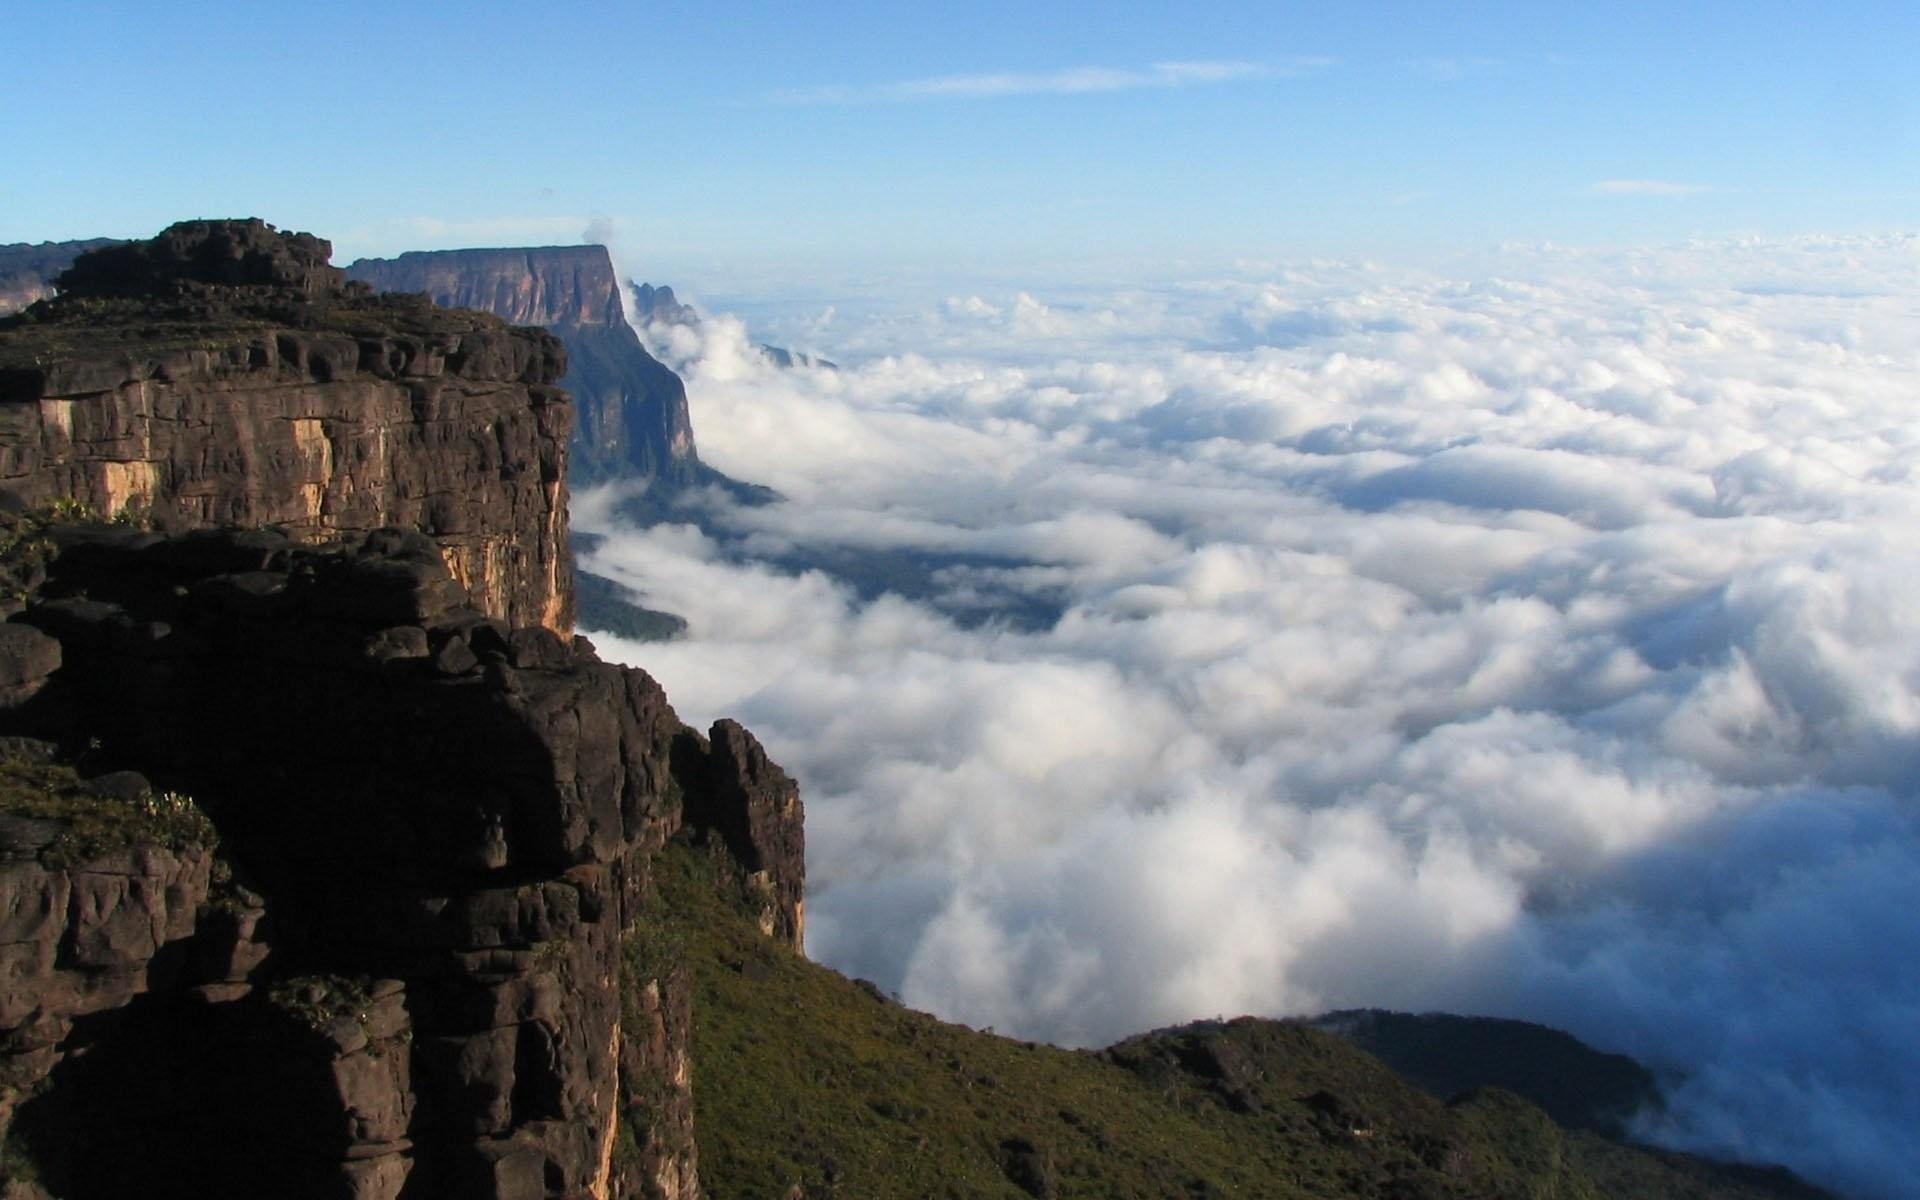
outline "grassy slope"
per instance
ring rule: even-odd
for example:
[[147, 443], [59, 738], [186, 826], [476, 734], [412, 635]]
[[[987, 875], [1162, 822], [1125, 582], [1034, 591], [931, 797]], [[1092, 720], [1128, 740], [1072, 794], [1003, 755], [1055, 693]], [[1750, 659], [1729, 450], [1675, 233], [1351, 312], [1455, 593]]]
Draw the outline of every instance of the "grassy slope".
[[1538, 1109], [1507, 1093], [1487, 1090], [1448, 1106], [1406, 1085], [1377, 1061], [1336, 1038], [1296, 1023], [1249, 1020], [1199, 1025], [1131, 1040], [1100, 1054], [1028, 1044], [937, 1021], [773, 945], [720, 898], [693, 854], [676, 849], [661, 863], [659, 912], [669, 928], [648, 935], [686, 958], [695, 986], [695, 1088], [701, 1176], [713, 1200], [778, 1200], [799, 1184], [807, 1197], [1234, 1197], [1375, 1196], [1409, 1200], [1447, 1197], [1766, 1196], [1691, 1160], [1670, 1160], [1560, 1131]]

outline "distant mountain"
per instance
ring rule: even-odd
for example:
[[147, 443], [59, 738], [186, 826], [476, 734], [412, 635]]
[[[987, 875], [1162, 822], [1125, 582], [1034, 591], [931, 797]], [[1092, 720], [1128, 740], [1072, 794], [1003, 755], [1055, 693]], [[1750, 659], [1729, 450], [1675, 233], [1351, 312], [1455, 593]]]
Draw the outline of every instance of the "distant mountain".
[[[610, 482], [646, 481], [647, 489], [622, 501], [622, 513], [639, 524], [685, 518], [677, 500], [690, 489], [717, 488], [743, 503], [762, 503], [775, 497], [770, 489], [737, 481], [699, 461], [683, 380], [646, 350], [625, 317], [616, 273], [605, 246], [577, 246], [408, 252], [391, 259], [361, 259], [347, 268], [348, 277], [384, 292], [427, 293], [438, 305], [488, 311], [514, 324], [544, 326], [563, 341], [569, 366], [559, 383], [573, 394], [577, 414], [568, 470], [575, 489]], [[644, 608], [620, 584], [580, 571], [581, 621], [586, 626], [643, 640], [669, 639], [686, 628], [682, 618]]]
[[1496, 1086], [1525, 1097], [1564, 1127], [1620, 1136], [1635, 1113], [1660, 1106], [1660, 1093], [1653, 1074], [1630, 1057], [1598, 1051], [1559, 1030], [1522, 1021], [1432, 1013], [1411, 1014], [1379, 1010], [1345, 1010], [1315, 1018], [1309, 1024], [1343, 1038], [1381, 1060], [1416, 1086], [1442, 1100], [1482, 1087]]
[[[629, 292], [634, 304], [635, 321], [643, 325], [657, 324], [697, 328], [702, 321], [696, 309], [679, 301], [669, 286], [654, 287], [648, 283], [629, 283]], [[838, 370], [838, 365], [830, 360], [766, 343], [757, 343], [754, 348], [769, 362], [782, 370], [800, 367]]]
[[53, 279], [70, 265], [76, 256], [84, 252], [116, 244], [116, 239], [101, 238], [58, 242], [0, 244], [0, 316], [9, 315], [54, 294]]
[[683, 381], [646, 351], [624, 317], [619, 286], [610, 257], [603, 246], [578, 246], [407, 252], [393, 259], [361, 259], [347, 268], [349, 278], [367, 283], [377, 291], [424, 292], [442, 306], [472, 308], [493, 313], [515, 324], [544, 326], [564, 341], [570, 366], [561, 384], [573, 394], [578, 414], [570, 473], [577, 487], [627, 478], [663, 482], [670, 489], [703, 484], [733, 486], [735, 482], [699, 462]]

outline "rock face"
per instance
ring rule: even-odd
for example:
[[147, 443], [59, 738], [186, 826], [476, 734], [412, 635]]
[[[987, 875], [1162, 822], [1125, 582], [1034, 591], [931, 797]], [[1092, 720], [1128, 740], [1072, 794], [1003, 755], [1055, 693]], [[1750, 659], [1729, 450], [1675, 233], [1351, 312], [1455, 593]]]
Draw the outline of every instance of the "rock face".
[[719, 478], [699, 462], [683, 383], [673, 371], [649, 355], [625, 319], [619, 285], [610, 256], [602, 245], [412, 252], [390, 259], [361, 259], [348, 268], [349, 277], [381, 292], [426, 293], [439, 305], [484, 310], [516, 324], [543, 325], [565, 342], [570, 366], [563, 382], [574, 397], [578, 418], [570, 478], [577, 487], [619, 478], [642, 478], [682, 486]]
[[557, 339], [478, 314], [443, 312], [417, 299], [376, 297], [344, 284], [321, 238], [282, 234], [259, 221], [204, 221], [178, 224], [150, 242], [115, 245], [80, 256], [60, 280], [61, 294], [0, 325], [0, 486], [31, 506], [60, 500], [177, 529], [231, 525], [277, 528], [308, 540], [396, 525], [426, 530], [481, 609], [510, 623], [572, 629], [572, 577], [566, 539], [566, 458], [573, 408], [555, 383], [566, 367]]
[[[708, 845], [734, 902], [795, 950], [803, 937], [802, 810], [793, 784], [737, 724], [690, 730], [644, 672], [606, 664], [573, 637], [565, 504], [570, 401], [555, 385], [566, 359], [550, 334], [343, 282], [322, 240], [251, 222], [194, 222], [75, 260], [58, 296], [0, 325], [0, 645], [0, 1186], [9, 1197], [236, 1196], [342, 1197], [699, 1198], [685, 969], [648, 949], [654, 855], [675, 836]], [[579, 288], [555, 310], [581, 313]]]
[[[29, 734], [139, 767], [158, 784], [190, 794], [214, 821], [241, 900], [208, 906], [208, 855], [140, 850], [110, 861], [52, 865], [16, 836], [24, 860], [0, 874], [11, 976], [0, 996], [0, 1062], [28, 1129], [67, 1129], [43, 1165], [71, 1195], [244, 1195], [271, 1176], [285, 1196], [697, 1196], [685, 975], [650, 969], [640, 953], [650, 858], [682, 828], [734, 858], [741, 901], [765, 908], [763, 926], [797, 948], [802, 922], [801, 809], [792, 784], [742, 728], [724, 721], [704, 737], [680, 723], [656, 683], [540, 626], [512, 627], [469, 606], [431, 538], [394, 529], [314, 548], [276, 531], [201, 531], [170, 537], [107, 525], [52, 526], [46, 579], [14, 621], [58, 642], [59, 663], [27, 698], [0, 714], [0, 732]], [[111, 1113], [112, 1136], [141, 1154], [90, 1153], [102, 1127], [74, 1113]]]

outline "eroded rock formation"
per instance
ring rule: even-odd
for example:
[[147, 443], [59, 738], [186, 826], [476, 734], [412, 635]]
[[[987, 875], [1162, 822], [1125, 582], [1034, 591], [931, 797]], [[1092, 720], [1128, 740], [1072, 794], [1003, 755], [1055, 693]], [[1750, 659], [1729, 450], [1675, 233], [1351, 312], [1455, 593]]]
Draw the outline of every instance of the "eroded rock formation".
[[488, 311], [515, 324], [544, 326], [565, 342], [570, 367], [563, 382], [574, 398], [579, 419], [570, 476], [577, 487], [614, 479], [646, 479], [677, 487], [721, 478], [699, 463], [684, 384], [672, 370], [649, 355], [625, 319], [616, 271], [604, 246], [584, 245], [510, 249], [481, 249], [409, 252], [392, 259], [361, 259], [348, 268], [349, 276], [382, 292], [427, 294], [439, 305]]
[[0, 328], [0, 666], [0, 1171], [21, 1196], [667, 1197], [699, 1197], [685, 969], [647, 949], [653, 856], [681, 834], [711, 848], [721, 885], [796, 950], [802, 936], [802, 814], [794, 785], [737, 724], [690, 730], [644, 672], [603, 663], [570, 630], [565, 444], [572, 420], [558, 343], [544, 333], [342, 284], [322, 241], [249, 222], [198, 222], [76, 262], [60, 294]]
[[[537, 626], [511, 627], [468, 606], [430, 538], [397, 529], [318, 549], [271, 531], [208, 531], [169, 537], [109, 526], [53, 526], [47, 579], [14, 621], [59, 643], [59, 664], [3, 717], [6, 728], [139, 768], [155, 785], [188, 794], [212, 817], [243, 903], [208, 904], [208, 850], [140, 847], [103, 858], [53, 864], [16, 831], [15, 862], [0, 871], [14, 972], [0, 998], [11, 1093], [93, 1110], [109, 1105], [119, 1137], [146, 1148], [138, 1162], [82, 1154], [94, 1127], [81, 1121], [48, 1168], [79, 1197], [122, 1194], [156, 1163], [176, 1162], [195, 1195], [243, 1194], [247, 1173], [270, 1161], [296, 1165], [279, 1194], [555, 1196], [697, 1194], [684, 978], [633, 963], [651, 856], [685, 826], [738, 857], [741, 898], [768, 910], [763, 926], [797, 947], [801, 925], [800, 807], [792, 784], [742, 728], [724, 721], [706, 738], [680, 723], [655, 682]], [[207, 1125], [245, 1132], [246, 1150], [205, 1166]], [[81, 1029], [86, 1055], [68, 1064], [80, 1023], [107, 1009], [119, 1018]], [[277, 1046], [274, 1055], [234, 1061], [236, 1046]]]
[[60, 280], [61, 294], [0, 325], [0, 485], [28, 504], [75, 503], [107, 516], [128, 515], [169, 527], [270, 526], [307, 540], [392, 526], [422, 529], [435, 538], [449, 567], [489, 616], [571, 632], [572, 578], [565, 537], [566, 461], [573, 409], [555, 383], [565, 370], [564, 350], [552, 336], [477, 313], [441, 311], [414, 297], [378, 297], [345, 285], [322, 239], [280, 233], [259, 221], [184, 222], [149, 242], [120, 244], [80, 256]]

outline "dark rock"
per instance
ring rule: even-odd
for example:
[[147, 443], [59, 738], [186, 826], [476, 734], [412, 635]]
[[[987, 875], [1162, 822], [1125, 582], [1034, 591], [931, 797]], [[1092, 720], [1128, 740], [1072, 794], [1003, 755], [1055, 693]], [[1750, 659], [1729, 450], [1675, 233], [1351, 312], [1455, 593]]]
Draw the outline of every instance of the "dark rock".
[[427, 658], [430, 653], [428, 636], [425, 629], [415, 625], [402, 625], [381, 630], [367, 640], [364, 652], [369, 659], [380, 662]]
[[698, 833], [715, 838], [726, 848], [726, 861], [734, 865], [744, 898], [759, 907], [762, 931], [801, 950], [804, 942], [804, 813], [795, 782], [767, 757], [755, 737], [735, 721], [723, 719], [712, 726], [710, 741], [684, 734], [675, 746], [674, 765], [686, 788], [685, 823]]
[[88, 778], [81, 788], [87, 795], [130, 803], [151, 795], [154, 790], [149, 780], [139, 772], [119, 769]]
[[1056, 1200], [1060, 1194], [1056, 1169], [1051, 1155], [1037, 1147], [1028, 1139], [1015, 1137], [1003, 1141], [1000, 1146], [1000, 1163], [1009, 1182], [1037, 1200]]
[[572, 663], [571, 647], [550, 630], [537, 627], [525, 627], [513, 631], [508, 640], [508, 658], [512, 666], [522, 669], [562, 670]]
[[83, 253], [55, 282], [62, 295], [81, 297], [156, 297], [170, 294], [183, 285], [250, 286], [289, 290], [310, 297], [340, 291], [345, 273], [328, 265], [332, 244], [307, 233], [281, 233], [259, 219], [180, 222], [148, 241], [117, 244]]
[[42, 680], [61, 665], [60, 643], [39, 630], [23, 624], [0, 623], [0, 688], [15, 688]]
[[[275, 231], [260, 221], [185, 222], [148, 241], [118, 245], [80, 257], [63, 278], [64, 294], [0, 325], [0, 485], [31, 509], [62, 499], [171, 531], [232, 525], [269, 526], [300, 543], [397, 526], [413, 531], [404, 554], [377, 550], [384, 561], [418, 561], [423, 536], [482, 610], [510, 621], [572, 631], [571, 573], [565, 535], [566, 463], [574, 406], [553, 384], [566, 369], [562, 345], [542, 330], [514, 329], [483, 313], [442, 311], [416, 298], [374, 296], [343, 286], [321, 239]], [[461, 602], [448, 585], [439, 607]], [[266, 565], [251, 562], [226, 568], [234, 574]]]
[[464, 675], [479, 668], [480, 662], [464, 637], [455, 636], [447, 639], [433, 655], [433, 668], [441, 674], [451, 676]]
[[[87, 1056], [124, 1089], [134, 1069], [180, 1073], [187, 1092], [240, 1127], [309, 1185], [459, 1195], [530, 1189], [537, 1163], [542, 1196], [610, 1191], [602, 1174], [616, 1093], [650, 1178], [676, 1181], [666, 1195], [695, 1195], [685, 975], [653, 981], [626, 1019], [614, 988], [576, 984], [620, 975], [621, 932], [635, 921], [647, 860], [697, 810], [724, 857], [729, 830], [752, 861], [726, 860], [736, 884], [765, 905], [767, 928], [797, 940], [800, 918], [799, 804], [792, 783], [737, 724], [717, 725], [711, 743], [680, 723], [653, 681], [637, 670], [600, 663], [543, 627], [507, 628], [473, 609], [447, 608], [422, 624], [381, 624], [388, 610], [415, 611], [448, 580], [419, 539], [379, 535], [336, 547], [265, 544], [242, 534], [195, 532], [176, 538], [97, 538], [51, 563], [50, 591], [85, 584], [101, 598], [30, 599], [21, 621], [62, 633], [64, 662], [48, 686], [77, 718], [60, 734], [75, 745], [90, 737], [153, 780], [192, 795], [214, 816], [235, 877], [214, 887], [205, 855], [190, 887], [147, 849], [73, 873], [51, 872], [32, 859], [60, 833], [28, 821], [1, 822], [0, 976], [0, 1048], [0, 1072], [99, 1104], [99, 1085], [64, 1084], [65, 1022], [120, 1011], [137, 990], [159, 991], [168, 1021], [205, 1022], [198, 1053], [234, 1063], [222, 1085], [172, 1055], [110, 1039]], [[289, 1003], [321, 1050], [217, 1051], [252, 1026], [238, 1014]], [[158, 1162], [207, 1135], [115, 1100], [108, 1106]], [[93, 1165], [75, 1196], [119, 1194], [126, 1177]], [[93, 789], [131, 797], [147, 780], [129, 772], [95, 777]], [[146, 650], [156, 628], [179, 649], [165, 656]], [[340, 980], [285, 988], [292, 972]], [[63, 925], [71, 912], [103, 914], [83, 929]], [[308, 1080], [279, 1098], [266, 1081]], [[241, 1097], [275, 1122], [232, 1111]], [[659, 1071], [680, 1082], [663, 1095]]]

